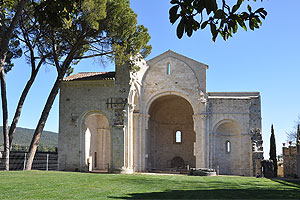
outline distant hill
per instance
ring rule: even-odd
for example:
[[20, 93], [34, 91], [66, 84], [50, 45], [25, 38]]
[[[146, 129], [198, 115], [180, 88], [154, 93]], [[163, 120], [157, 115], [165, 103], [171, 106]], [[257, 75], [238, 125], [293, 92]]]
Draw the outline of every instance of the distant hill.
[[[28, 146], [30, 146], [31, 141], [34, 131], [34, 129], [30, 129], [18, 127], [16, 130], [15, 135], [14, 133], [13, 145]], [[58, 133], [53, 132], [49, 131], [43, 131], [40, 141], [39, 145], [46, 147], [57, 147], [58, 145]], [[3, 145], [3, 129], [1, 125], [0, 128], [0, 145]]]

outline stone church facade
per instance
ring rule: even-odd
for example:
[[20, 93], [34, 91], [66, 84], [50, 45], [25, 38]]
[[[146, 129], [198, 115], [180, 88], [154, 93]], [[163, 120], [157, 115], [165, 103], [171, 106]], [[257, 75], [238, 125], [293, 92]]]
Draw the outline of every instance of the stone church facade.
[[[108, 170], [112, 172], [123, 172], [127, 173], [157, 170], [169, 170], [182, 169], [188, 166], [192, 168], [212, 168], [218, 170], [220, 174], [226, 174], [252, 176], [259, 172], [259, 160], [263, 158], [261, 131], [261, 105], [259, 92], [206, 92], [206, 71], [209, 66], [169, 50], [162, 54], [148, 61], [143, 60], [136, 64], [141, 68], [138, 72], [131, 73], [126, 65], [118, 67], [115, 72], [95, 72], [79, 73], [65, 78], [60, 91], [59, 120], [59, 142], [58, 146], [60, 170], [79, 171]], [[225, 80], [220, 80], [220, 84]]]

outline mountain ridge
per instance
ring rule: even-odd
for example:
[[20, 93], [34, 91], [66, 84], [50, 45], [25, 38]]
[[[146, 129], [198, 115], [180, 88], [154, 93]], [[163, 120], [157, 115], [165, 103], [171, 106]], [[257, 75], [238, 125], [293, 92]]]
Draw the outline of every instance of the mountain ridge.
[[[15, 135], [14, 133], [13, 145], [26, 146], [30, 146], [30, 145], [34, 131], [36, 130], [34, 129], [25, 128], [21, 127], [17, 127], [16, 130]], [[50, 131], [43, 131], [39, 144], [39, 146], [48, 147], [54, 147], [54, 148], [58, 146], [58, 133]], [[0, 126], [0, 145], [3, 145], [3, 126]]]

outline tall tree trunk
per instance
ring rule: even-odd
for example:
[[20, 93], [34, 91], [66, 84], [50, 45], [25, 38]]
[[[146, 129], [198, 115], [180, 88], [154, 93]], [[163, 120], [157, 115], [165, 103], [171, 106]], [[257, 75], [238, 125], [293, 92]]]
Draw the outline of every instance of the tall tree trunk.
[[55, 82], [51, 91], [48, 97], [47, 101], [45, 105], [41, 116], [37, 126], [34, 133], [30, 146], [29, 153], [29, 155], [26, 166], [26, 170], [31, 170], [32, 165], [33, 161], [39, 142], [40, 138], [42, 133], [47, 119], [52, 106], [60, 88], [62, 82], [63, 76], [63, 75], [59, 77], [58, 77]]
[[6, 30], [2, 30], [1, 32], [0, 51], [0, 67], [1, 89], [2, 106], [3, 116], [3, 133], [4, 137], [5, 159], [5, 170], [9, 170], [9, 146], [8, 123], [8, 115], [7, 102], [6, 89], [5, 72], [4, 68], [5, 64], [6, 56], [8, 49], [10, 39], [20, 17], [22, 11], [25, 5], [25, 0], [20, 0], [17, 6], [15, 14], [10, 25]]
[[12, 143], [15, 131], [16, 131], [17, 124], [19, 120], [23, 106], [24, 102], [29, 91], [37, 75], [37, 71], [33, 72], [32, 73], [32, 74], [29, 80], [28, 80], [26, 85], [20, 97], [15, 113], [14, 117], [9, 130], [9, 138], [10, 150], [12, 146]]
[[[7, 104], [6, 87], [5, 74], [4, 67], [1, 68], [0, 76], [1, 82], [1, 95], [2, 103], [3, 121], [3, 134], [4, 142], [5, 160], [5, 170], [9, 171], [9, 144], [8, 125], [8, 113]], [[1, 63], [2, 67], [3, 65], [2, 64], [2, 60]], [[5, 60], [4, 58], [3, 63]]]

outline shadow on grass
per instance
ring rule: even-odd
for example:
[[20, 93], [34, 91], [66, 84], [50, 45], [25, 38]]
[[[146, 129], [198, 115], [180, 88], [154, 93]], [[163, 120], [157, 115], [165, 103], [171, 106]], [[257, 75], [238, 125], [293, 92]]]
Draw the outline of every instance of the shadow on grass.
[[287, 186], [299, 188], [300, 190], [300, 179], [292, 179], [280, 178], [277, 178], [273, 179], [269, 179], [273, 181]]
[[135, 193], [129, 194], [125, 197], [118, 197], [110, 196], [110, 198], [119, 199], [300, 199], [300, 190], [296, 189], [286, 190], [263, 190], [259, 189], [255, 190], [243, 189], [215, 189], [213, 190], [173, 190], [161, 192], [139, 193]]

